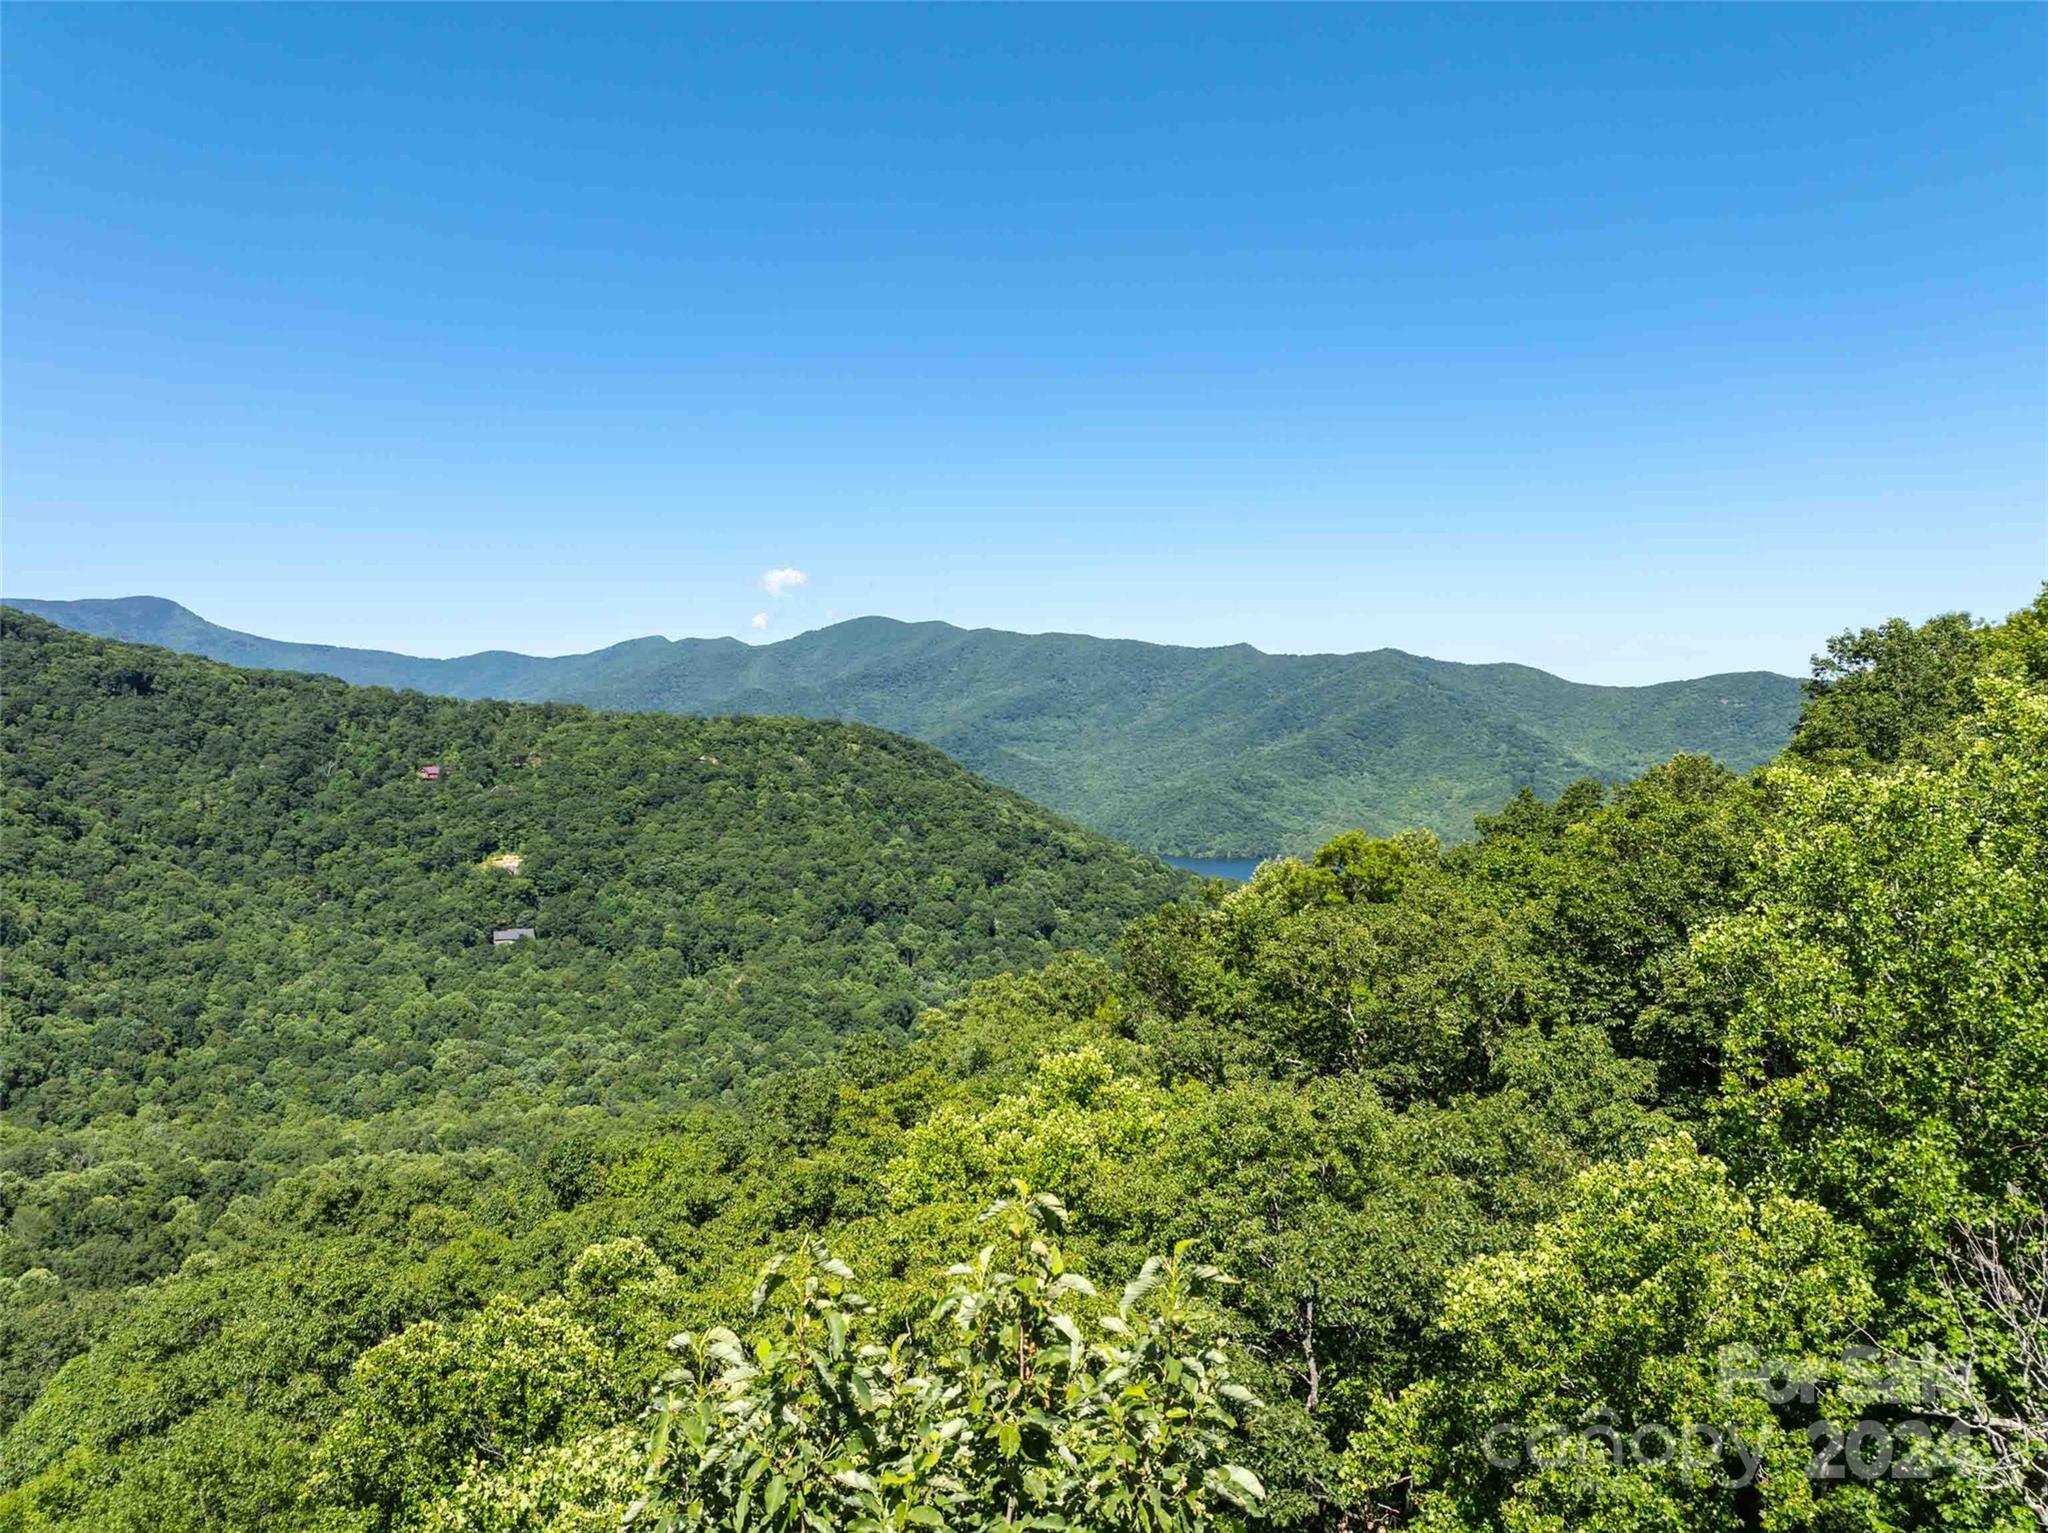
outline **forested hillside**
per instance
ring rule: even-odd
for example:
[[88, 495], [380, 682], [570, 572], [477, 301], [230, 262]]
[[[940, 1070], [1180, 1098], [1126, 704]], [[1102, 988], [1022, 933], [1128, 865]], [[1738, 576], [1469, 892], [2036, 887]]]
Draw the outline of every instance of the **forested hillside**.
[[[1131, 920], [1112, 953], [1033, 960], [921, 1015], [907, 1044], [854, 1016], [842, 1048], [654, 1120], [614, 1111], [608, 1021], [693, 979], [660, 923], [596, 900], [576, 941], [637, 932], [531, 1014], [541, 1021], [583, 995], [594, 1092], [524, 1053], [515, 1000], [452, 1021], [523, 1060], [471, 1107], [460, 1098], [491, 1054], [418, 1052], [463, 965], [542, 965], [565, 906], [449, 910], [388, 968], [433, 973], [397, 1030], [358, 1045], [351, 1018], [387, 971], [376, 942], [325, 1013], [296, 1005], [258, 1034], [223, 1022], [293, 988], [360, 919], [403, 937], [407, 867], [445, 854], [450, 907], [504, 888], [473, 863], [510, 845], [487, 815], [502, 784], [643, 728], [727, 764], [745, 739], [782, 789], [742, 795], [762, 844], [790, 831], [774, 813], [836, 740], [1034, 827], [1048, 822], [868, 730], [634, 720], [353, 692], [16, 629], [44, 670], [11, 668], [12, 794], [31, 820], [7, 871], [27, 885], [7, 932], [38, 986], [29, 1038], [63, 1050], [26, 1076], [7, 1139], [4, 1349], [12, 1423], [0, 1447], [0, 1529], [600, 1530], [887, 1529], [1694, 1530], [1999, 1530], [2048, 1527], [2048, 596], [1996, 628], [1952, 618], [1843, 635], [1818, 671], [1792, 748], [1751, 775], [1684, 755], [1611, 792], [1594, 781], [1506, 800], [1464, 845], [1356, 834]], [[313, 805], [377, 798], [337, 846], [304, 839], [281, 734], [222, 744], [191, 728], [166, 758], [244, 763], [246, 818], [229, 847], [204, 840], [225, 764], [130, 809], [131, 724], [186, 679], [202, 696], [326, 707], [305, 759], [357, 741]], [[224, 980], [197, 955], [248, 901], [248, 868], [302, 893], [249, 972]], [[634, 825], [665, 808], [646, 776], [619, 765], [591, 813]], [[1131, 898], [1158, 896], [1147, 870], [1049, 822]], [[192, 848], [121, 886], [121, 835]], [[467, 782], [477, 800], [453, 838], [421, 800]], [[373, 1137], [356, 1126], [380, 1088], [422, 1105]], [[473, 933], [516, 915], [540, 936], [495, 955]], [[178, 1258], [110, 1280], [104, 1268], [137, 1243]], [[127, 989], [121, 965], [154, 926], [169, 932]], [[773, 924], [801, 879], [750, 902]], [[410, 776], [427, 752], [453, 769], [437, 787]], [[302, 1167], [235, 1185], [250, 1160]], [[91, 1262], [64, 1257], [119, 1222]]]
[[[869, 728], [790, 720], [701, 720], [393, 694], [93, 640], [8, 612], [0, 636], [7, 690], [0, 753], [6, 796], [0, 899], [8, 1014], [0, 1067], [0, 1145], [12, 1218], [0, 1261], [105, 1289], [171, 1271], [231, 1199], [344, 1146], [500, 1142], [532, 1114], [591, 1103], [616, 1116], [737, 1092], [774, 1068], [820, 1060], [851, 1039], [901, 1040], [919, 1012], [979, 977], [1109, 943], [1121, 924], [1185, 887], [1185, 877], [973, 778], [929, 748]], [[532, 939], [495, 945], [492, 932], [525, 929]]]
[[1116, 837], [1161, 854], [1258, 856], [1307, 851], [1345, 828], [1384, 834], [1422, 826], [1451, 841], [1469, 836], [1473, 818], [1525, 786], [1550, 797], [1581, 777], [1621, 781], [1678, 752], [1703, 753], [1744, 771], [1782, 748], [1798, 710], [1798, 685], [1789, 677], [1749, 672], [1632, 688], [1582, 686], [1520, 665], [1458, 665], [1388, 650], [1350, 655], [1277, 656], [1242, 646], [1196, 649], [1059, 634], [1028, 635], [863, 617], [765, 646], [718, 640], [639, 639], [587, 655], [546, 659], [496, 652], [445, 660], [274, 641], [217, 627], [160, 598], [21, 604], [73, 629], [187, 650], [240, 664], [325, 672], [353, 681], [463, 696], [566, 700], [607, 708], [850, 718], [933, 743], [974, 770]]
[[[10, 990], [42, 1025], [7, 1080], [9, 1106], [58, 1124], [152, 1103], [179, 1114], [191, 1104], [153, 1094], [164, 1061], [204, 1052], [207, 1095], [246, 1087], [274, 1111], [343, 1105], [357, 1117], [410, 1104], [439, 1075], [483, 1102], [509, 1090], [610, 1101], [722, 1090], [770, 1065], [816, 1059], [839, 1037], [866, 1030], [897, 1034], [969, 979], [1107, 942], [1121, 922], [1167, 898], [1182, 881], [1157, 864], [975, 780], [931, 750], [871, 729], [795, 720], [695, 720], [429, 698], [215, 665], [67, 634], [12, 615], [5, 628]], [[533, 941], [494, 951], [492, 929], [532, 929]]]

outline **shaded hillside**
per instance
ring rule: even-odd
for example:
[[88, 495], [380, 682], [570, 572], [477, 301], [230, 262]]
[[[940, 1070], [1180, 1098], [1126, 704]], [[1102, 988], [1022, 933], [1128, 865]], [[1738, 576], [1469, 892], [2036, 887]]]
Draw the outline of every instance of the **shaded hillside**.
[[1226, 855], [1302, 850], [1350, 826], [1385, 833], [1421, 824], [1453, 840], [1470, 834], [1472, 818], [1524, 786], [1552, 795], [1579, 777], [1622, 780], [1677, 752], [1706, 753], [1739, 770], [1760, 764], [1785, 744], [1799, 708], [1797, 681], [1757, 671], [1631, 688], [1584, 686], [1521, 665], [1458, 665], [1387, 649], [1352, 655], [1279, 656], [1244, 647], [1197, 649], [1059, 634], [1029, 635], [864, 617], [771, 644], [642, 638], [579, 657], [535, 658], [497, 651], [447, 660], [276, 642], [211, 626], [171, 602], [141, 597], [102, 602], [18, 603], [67, 626], [231, 660], [460, 696], [571, 700], [605, 708], [851, 718], [926, 740], [982, 774], [1112, 835], [1159, 852]]

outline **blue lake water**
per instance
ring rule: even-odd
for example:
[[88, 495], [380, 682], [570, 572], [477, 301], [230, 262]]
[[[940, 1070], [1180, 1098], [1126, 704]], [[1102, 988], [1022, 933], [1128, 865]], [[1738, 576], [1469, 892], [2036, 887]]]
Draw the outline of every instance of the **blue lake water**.
[[1247, 882], [1263, 858], [1193, 858], [1166, 856], [1161, 859], [1173, 866], [1206, 876]]

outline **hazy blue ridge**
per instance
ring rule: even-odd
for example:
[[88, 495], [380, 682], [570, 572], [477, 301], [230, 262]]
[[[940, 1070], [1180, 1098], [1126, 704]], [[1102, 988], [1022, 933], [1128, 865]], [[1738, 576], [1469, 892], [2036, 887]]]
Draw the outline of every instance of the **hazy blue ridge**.
[[8, 598], [10, 604], [82, 632], [176, 649], [245, 666], [324, 673], [346, 680], [470, 698], [574, 702], [613, 709], [837, 718], [876, 725], [931, 743], [979, 773], [1096, 828], [1153, 851], [1193, 856], [1263, 855], [1302, 850], [1354, 825], [1381, 833], [1422, 824], [1455, 841], [1470, 834], [1472, 818], [1525, 786], [1550, 796], [1580, 776], [1621, 781], [1678, 752], [1706, 753], [1739, 770], [1757, 766], [1784, 746], [1800, 708], [1800, 682], [1771, 672], [1732, 673], [1638, 687], [1594, 687], [1514, 664], [1462, 665], [1386, 649], [1347, 655], [1269, 655], [1246, 646], [1192, 648], [1062, 634], [1029, 635], [864, 616], [760, 647], [729, 639], [638, 638], [581, 656], [535, 657], [500, 651], [443, 659], [279, 641], [218, 627], [161, 597], [59, 602]]

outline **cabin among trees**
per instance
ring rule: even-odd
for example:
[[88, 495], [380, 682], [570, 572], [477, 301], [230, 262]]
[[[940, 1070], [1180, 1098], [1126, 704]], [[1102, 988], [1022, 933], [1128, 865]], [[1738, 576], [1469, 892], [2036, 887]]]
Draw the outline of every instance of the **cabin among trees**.
[[427, 764], [419, 767], [416, 774], [419, 780], [431, 782], [443, 781], [444, 769], [440, 764]]
[[506, 945], [532, 939], [537, 935], [535, 929], [528, 927], [492, 929], [491, 938], [494, 945]]

